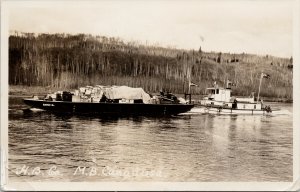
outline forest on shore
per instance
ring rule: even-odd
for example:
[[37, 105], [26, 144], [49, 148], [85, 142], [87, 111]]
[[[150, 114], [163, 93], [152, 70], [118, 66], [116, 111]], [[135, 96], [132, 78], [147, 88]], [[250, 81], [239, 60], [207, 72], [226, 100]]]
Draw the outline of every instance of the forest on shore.
[[40, 86], [64, 89], [72, 89], [88, 85], [127, 85], [133, 87], [141, 87], [148, 92], [157, 92], [163, 90], [179, 94], [187, 92], [189, 76], [198, 87], [192, 87], [192, 94], [205, 94], [205, 89], [212, 86], [214, 82], [223, 87], [227, 79], [236, 84], [233, 88], [233, 94], [241, 96], [249, 96], [253, 91], [257, 95], [260, 76], [261, 72], [269, 74], [270, 79], [264, 79], [262, 83], [261, 96], [266, 97], [293, 99], [293, 59], [276, 57], [268, 55], [257, 55], [242, 53], [232, 53], [210, 52], [203, 51], [199, 44], [199, 50], [187, 50], [148, 45], [135, 42], [125, 42], [119, 38], [81, 34], [74, 35], [66, 34], [39, 34], [15, 32], [9, 36], [9, 85]]

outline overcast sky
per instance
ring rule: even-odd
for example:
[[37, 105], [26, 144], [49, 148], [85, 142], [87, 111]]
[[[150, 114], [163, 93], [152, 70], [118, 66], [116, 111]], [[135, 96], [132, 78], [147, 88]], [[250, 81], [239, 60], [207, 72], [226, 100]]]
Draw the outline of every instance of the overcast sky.
[[153, 0], [149, 1], [145, 0], [100, 0], [96, 1], [64, 1], [63, 3], [59, 1], [42, 2], [34, 1], [18, 1], [10, 2], [9, 7], [9, 26], [10, 30], [16, 30], [25, 32], [44, 33], [83, 33], [119, 37], [127, 41], [139, 41], [143, 43], [153, 44], [157, 43], [162, 46], [170, 46], [178, 48], [190, 49], [194, 49], [198, 50], [201, 45], [203, 51], [216, 51], [241, 53], [242, 52], [258, 54], [262, 55], [269, 54], [277, 56], [288, 57], [292, 56], [293, 3], [289, 0], [271, 0], [267, 1], [249, 0], [214, 1], [188, 0]]

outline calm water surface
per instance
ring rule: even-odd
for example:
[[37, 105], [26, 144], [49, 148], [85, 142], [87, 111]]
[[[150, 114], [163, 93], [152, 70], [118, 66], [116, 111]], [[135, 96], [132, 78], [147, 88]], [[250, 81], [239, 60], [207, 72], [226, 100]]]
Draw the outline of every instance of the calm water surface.
[[292, 104], [271, 104], [282, 109], [277, 115], [260, 116], [242, 115], [234, 116], [205, 114], [197, 113], [197, 108], [191, 112], [174, 117], [164, 118], [139, 117], [133, 118], [103, 118], [76, 116], [59, 116], [43, 111], [37, 111], [24, 113], [22, 109], [27, 107], [22, 104], [21, 98], [10, 98], [9, 111], [9, 176], [11, 181], [197, 181], [201, 182], [210, 181], [292, 181], [292, 146], [293, 142], [292, 127]]

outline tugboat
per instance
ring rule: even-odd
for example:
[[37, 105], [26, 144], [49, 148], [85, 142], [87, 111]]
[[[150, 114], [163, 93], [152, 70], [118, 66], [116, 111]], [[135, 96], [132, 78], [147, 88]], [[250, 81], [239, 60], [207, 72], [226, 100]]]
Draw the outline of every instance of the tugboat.
[[259, 96], [261, 84], [263, 78], [269, 78], [270, 76], [264, 73], [261, 74], [258, 96], [256, 102], [253, 92], [251, 97], [245, 98], [240, 98], [231, 96], [232, 89], [231, 88], [232, 82], [227, 80], [226, 84], [226, 88], [219, 87], [215, 82], [214, 87], [210, 88], [206, 88], [209, 94], [200, 101], [200, 106], [204, 108], [203, 112], [206, 113], [229, 114], [266, 114], [271, 113], [275, 110], [277, 111], [278, 109], [271, 109], [270, 105], [265, 105], [262, 100], [259, 99]]
[[175, 115], [186, 112], [192, 109], [195, 105], [191, 103], [191, 100], [187, 101], [182, 98], [178, 98], [171, 93], [160, 92], [160, 95], [154, 96], [145, 92], [142, 88], [135, 88], [124, 86], [104, 86], [98, 85], [96, 86], [86, 86], [72, 92], [64, 91], [60, 91], [47, 95], [43, 98], [38, 98], [37, 96], [33, 96], [33, 98], [23, 100], [25, 104], [29, 105], [31, 107], [53, 112], [66, 114], [111, 115], [128, 116], [133, 115], [152, 116]]

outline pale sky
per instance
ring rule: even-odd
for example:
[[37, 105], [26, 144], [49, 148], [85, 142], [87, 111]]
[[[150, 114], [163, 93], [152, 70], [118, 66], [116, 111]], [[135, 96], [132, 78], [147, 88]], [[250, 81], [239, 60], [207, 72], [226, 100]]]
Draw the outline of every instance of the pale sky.
[[293, 2], [290, 0], [231, 0], [216, 1], [194, 0], [121, 0], [95, 0], [93, 1], [44, 1], [40, 2], [36, 1], [17, 1], [9, 2], [9, 29], [25, 32], [44, 33], [69, 33], [73, 34], [82, 33], [105, 36], [115, 37], [119, 37], [126, 41], [138, 41], [142, 43], [154, 44], [157, 43], [162, 46], [170, 46], [178, 48], [198, 50], [201, 45], [203, 51], [218, 51], [236, 53], [250, 53], [263, 55], [268, 54], [283, 57], [292, 57], [293, 7]]

